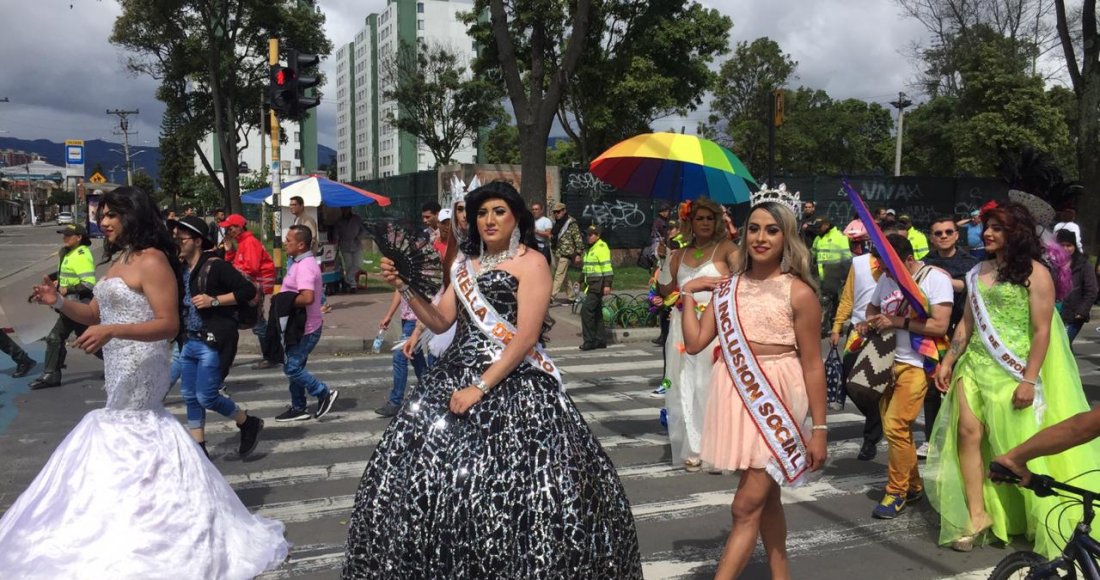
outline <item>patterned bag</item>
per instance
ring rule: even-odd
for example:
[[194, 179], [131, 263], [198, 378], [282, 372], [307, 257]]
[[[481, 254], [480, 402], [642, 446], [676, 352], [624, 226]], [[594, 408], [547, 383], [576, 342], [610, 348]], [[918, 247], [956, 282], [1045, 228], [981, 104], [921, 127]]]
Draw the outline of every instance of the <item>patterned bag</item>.
[[886, 387], [893, 382], [892, 370], [896, 352], [896, 335], [893, 329], [872, 334], [865, 339], [857, 357], [851, 373], [847, 379], [847, 395], [859, 406], [876, 405]]
[[843, 403], [846, 397], [843, 365], [837, 347], [833, 346], [824, 363], [827, 386], [827, 403]]

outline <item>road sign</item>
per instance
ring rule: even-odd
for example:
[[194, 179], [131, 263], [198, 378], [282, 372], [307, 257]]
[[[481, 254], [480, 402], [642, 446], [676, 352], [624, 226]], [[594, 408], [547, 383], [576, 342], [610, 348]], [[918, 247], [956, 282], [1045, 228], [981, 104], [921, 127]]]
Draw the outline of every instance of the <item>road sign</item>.
[[84, 140], [66, 140], [66, 165], [84, 165]]
[[99, 184], [106, 183], [107, 179], [99, 172], [95, 172], [88, 180], [92, 183]]

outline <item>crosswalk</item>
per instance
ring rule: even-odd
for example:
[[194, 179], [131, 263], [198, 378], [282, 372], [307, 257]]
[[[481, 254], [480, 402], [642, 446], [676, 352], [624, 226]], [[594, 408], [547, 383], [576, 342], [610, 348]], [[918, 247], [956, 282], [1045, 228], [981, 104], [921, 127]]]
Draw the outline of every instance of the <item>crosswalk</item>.
[[[280, 372], [248, 370], [249, 357], [243, 357], [231, 373], [227, 385], [236, 402], [267, 421], [257, 450], [244, 461], [236, 457], [237, 428], [215, 415], [208, 416], [207, 435], [211, 458], [252, 511], [284, 522], [294, 547], [285, 566], [260, 578], [338, 578], [347, 528], [357, 484], [367, 461], [388, 422], [372, 411], [383, 403], [391, 383], [391, 359], [386, 355], [312, 358], [308, 369], [341, 393], [333, 411], [320, 421], [277, 423], [271, 419], [288, 405], [286, 380]], [[658, 421], [662, 400], [649, 395], [660, 379], [662, 364], [660, 350], [647, 344], [618, 346], [590, 353], [563, 347], [549, 350], [563, 372], [567, 390], [616, 466], [633, 506], [646, 578], [710, 578], [730, 527], [729, 507], [736, 487], [736, 475], [686, 472], [670, 465], [667, 439]], [[857, 461], [863, 417], [850, 409], [829, 414], [829, 463], [822, 475], [803, 487], [783, 490], [789, 530], [788, 546], [794, 578], [897, 579], [982, 578], [1005, 552], [981, 549], [971, 554], [956, 554], [935, 545], [938, 522], [927, 506], [919, 506], [895, 520], [876, 520], [869, 517], [885, 479], [885, 444], [874, 462]], [[769, 578], [766, 560], [759, 547], [744, 578]], [[186, 412], [176, 390], [165, 403], [182, 420]], [[85, 401], [90, 409], [102, 405], [102, 399], [90, 395]]]

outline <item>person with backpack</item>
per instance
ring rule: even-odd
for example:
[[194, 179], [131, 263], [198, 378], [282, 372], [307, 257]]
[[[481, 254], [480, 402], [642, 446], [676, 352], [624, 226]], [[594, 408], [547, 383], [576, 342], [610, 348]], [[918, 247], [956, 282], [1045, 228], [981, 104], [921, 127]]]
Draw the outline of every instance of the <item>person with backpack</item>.
[[203, 450], [207, 451], [204, 428], [206, 411], [211, 410], [234, 420], [241, 433], [238, 455], [243, 458], [255, 449], [263, 423], [261, 418], [250, 416], [231, 399], [218, 392], [235, 357], [239, 339], [237, 305], [247, 306], [257, 292], [256, 287], [229, 263], [215, 256], [207, 224], [198, 217], [184, 217], [168, 224], [180, 248], [180, 259], [183, 264], [183, 284], [180, 344], [181, 394], [186, 404], [188, 425], [191, 435]]
[[[225, 230], [226, 237], [236, 249], [226, 250], [225, 259], [254, 284], [258, 284], [264, 297], [272, 294], [275, 281], [275, 268], [273, 260], [262, 244], [247, 228], [247, 222], [241, 214], [232, 214], [218, 225]], [[270, 343], [265, 338], [268, 324], [262, 314], [264, 310], [263, 297], [257, 304], [256, 312], [261, 313], [250, 327], [258, 339], [263, 359], [252, 365], [253, 370], [270, 369], [283, 363], [283, 353], [270, 351], [266, 345]]]

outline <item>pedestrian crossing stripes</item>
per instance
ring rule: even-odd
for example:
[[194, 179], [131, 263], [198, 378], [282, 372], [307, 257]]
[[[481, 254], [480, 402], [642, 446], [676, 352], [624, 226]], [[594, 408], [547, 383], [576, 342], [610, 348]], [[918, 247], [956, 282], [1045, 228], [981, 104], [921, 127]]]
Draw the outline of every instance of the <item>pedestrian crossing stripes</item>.
[[[213, 461], [252, 512], [284, 521], [293, 548], [286, 564], [259, 577], [263, 579], [337, 578], [342, 564], [347, 525], [359, 479], [389, 421], [370, 410], [382, 405], [392, 382], [389, 356], [359, 356], [315, 357], [309, 363], [310, 371], [342, 393], [332, 412], [320, 421], [277, 423], [272, 419], [289, 403], [285, 377], [277, 370], [253, 371], [244, 356], [226, 383], [235, 401], [267, 422], [256, 450], [245, 462], [236, 457], [237, 431], [232, 422], [208, 412], [207, 439]], [[646, 578], [710, 578], [731, 526], [730, 507], [738, 481], [735, 474], [690, 473], [670, 463], [667, 438], [658, 420], [663, 400], [650, 395], [661, 379], [662, 363], [658, 348], [616, 347], [595, 353], [559, 348], [553, 355], [562, 369], [568, 392], [615, 465], [632, 503]], [[863, 419], [849, 404], [849, 411], [829, 413], [829, 463], [823, 472], [802, 487], [782, 490], [789, 530], [788, 549], [794, 578], [969, 579], [981, 578], [1004, 553], [981, 549], [966, 557], [935, 546], [938, 522], [927, 506], [918, 505], [894, 521], [869, 518], [885, 480], [885, 443], [876, 462], [857, 462]], [[768, 578], [764, 552], [758, 548], [743, 578]], [[165, 400], [169, 410], [183, 421], [186, 412], [176, 390]], [[89, 409], [102, 406], [102, 394], [85, 397]]]

